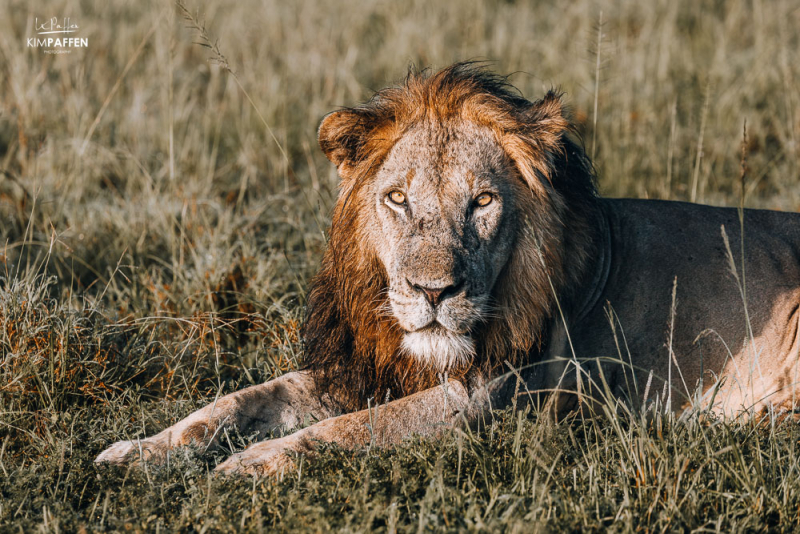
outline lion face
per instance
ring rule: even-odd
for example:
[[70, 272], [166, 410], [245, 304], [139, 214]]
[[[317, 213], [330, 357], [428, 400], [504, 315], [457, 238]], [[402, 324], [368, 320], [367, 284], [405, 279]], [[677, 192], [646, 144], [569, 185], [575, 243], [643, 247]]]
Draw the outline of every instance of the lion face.
[[514, 242], [515, 226], [512, 164], [489, 129], [460, 121], [445, 125], [417, 125], [398, 140], [375, 175], [371, 190], [377, 222], [371, 232], [374, 247], [388, 277], [388, 309], [403, 330], [402, 348], [420, 362], [442, 371], [468, 363], [476, 351], [471, 332], [491, 311], [491, 291], [508, 259]]
[[556, 309], [556, 294], [571, 302], [574, 294], [563, 291], [583, 279], [594, 249], [592, 228], [596, 191], [590, 166], [581, 148], [569, 139], [569, 124], [558, 92], [550, 91], [535, 103], [522, 98], [504, 79], [468, 62], [435, 73], [411, 71], [403, 84], [381, 90], [366, 103], [328, 113], [319, 126], [318, 144], [341, 178], [326, 251], [308, 294], [307, 318], [302, 331], [308, 366], [324, 384], [354, 385], [336, 392], [353, 408], [367, 406], [369, 397], [420, 391], [436, 384], [442, 371], [461, 378], [523, 361], [542, 347], [545, 331]]

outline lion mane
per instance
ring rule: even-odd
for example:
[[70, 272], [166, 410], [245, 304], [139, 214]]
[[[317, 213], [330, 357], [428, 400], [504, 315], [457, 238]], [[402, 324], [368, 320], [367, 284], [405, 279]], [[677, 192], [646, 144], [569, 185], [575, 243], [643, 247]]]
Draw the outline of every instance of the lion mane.
[[489, 127], [514, 164], [519, 181], [517, 201], [522, 208], [524, 223], [515, 238], [514, 251], [492, 290], [492, 311], [472, 333], [476, 344], [476, 355], [468, 365], [447, 372], [451, 378], [466, 380], [494, 375], [508, 365], [518, 366], [534, 361], [542, 352], [549, 322], [560, 312], [568, 314], [582, 297], [575, 290], [589, 273], [596, 250], [595, 238], [599, 206], [593, 168], [570, 124], [559, 93], [552, 90], [535, 103], [527, 100], [502, 77], [490, 72], [477, 63], [460, 63], [437, 72], [411, 70], [402, 84], [379, 91], [367, 103], [326, 116], [319, 130], [319, 144], [329, 159], [339, 167], [340, 191], [333, 213], [328, 246], [308, 294], [306, 318], [301, 334], [305, 347], [304, 367], [314, 375], [319, 388], [345, 410], [363, 409], [370, 398], [401, 397], [432, 387], [442, 379], [435, 370], [425, 367], [401, 350], [402, 330], [387, 311], [387, 275], [377, 255], [363, 237], [375, 214], [364, 190], [393, 146], [412, 126], [420, 122], [466, 121]]

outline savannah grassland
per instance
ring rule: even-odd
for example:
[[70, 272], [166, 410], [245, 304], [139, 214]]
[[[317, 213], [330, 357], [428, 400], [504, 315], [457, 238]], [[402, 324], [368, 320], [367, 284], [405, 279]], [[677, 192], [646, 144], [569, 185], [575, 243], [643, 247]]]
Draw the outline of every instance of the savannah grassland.
[[[497, 2], [282, 1], [190, 2], [187, 9], [201, 18], [235, 75], [208, 59], [215, 54], [169, 1], [6, 0], [0, 18], [0, 364], [0, 531], [262, 531], [591, 530], [640, 531], [796, 531], [800, 529], [800, 429], [778, 419], [722, 421], [695, 412], [683, 418], [617, 413], [596, 421], [578, 418], [553, 424], [526, 413], [497, 412], [494, 424], [480, 433], [455, 433], [437, 442], [411, 441], [393, 450], [344, 451], [331, 447], [282, 480], [220, 479], [209, 473], [221, 455], [203, 458], [193, 449], [174, 453], [167, 467], [138, 470], [94, 467], [93, 458], [113, 441], [150, 435], [221, 395], [274, 377], [301, 364], [304, 354], [298, 336], [308, 284], [321, 257], [338, 184], [334, 170], [315, 145], [315, 129], [325, 112], [366, 99], [373, 91], [402, 78], [408, 64], [439, 67], [463, 59], [488, 59], [530, 98], [555, 85], [564, 90], [605, 194], [738, 205], [742, 199], [741, 152], [743, 124], [747, 121], [745, 204], [749, 207], [800, 210], [800, 7], [795, 1], [653, 1]], [[24, 46], [35, 17], [70, 16], [89, 47], [58, 56]], [[250, 437], [228, 435], [227, 450], [243, 448]]]

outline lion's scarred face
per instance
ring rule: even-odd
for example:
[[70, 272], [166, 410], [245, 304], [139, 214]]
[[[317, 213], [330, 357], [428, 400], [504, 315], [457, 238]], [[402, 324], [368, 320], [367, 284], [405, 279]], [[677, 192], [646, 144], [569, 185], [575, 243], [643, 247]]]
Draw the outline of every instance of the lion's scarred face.
[[371, 241], [387, 273], [389, 310], [403, 330], [403, 349], [422, 363], [443, 371], [468, 363], [476, 350], [471, 334], [475, 326], [491, 313], [491, 291], [510, 254], [515, 234], [515, 209], [512, 192], [513, 165], [488, 128], [456, 120], [452, 124], [418, 125], [398, 139], [375, 176], [371, 186], [377, 223], [371, 230]]

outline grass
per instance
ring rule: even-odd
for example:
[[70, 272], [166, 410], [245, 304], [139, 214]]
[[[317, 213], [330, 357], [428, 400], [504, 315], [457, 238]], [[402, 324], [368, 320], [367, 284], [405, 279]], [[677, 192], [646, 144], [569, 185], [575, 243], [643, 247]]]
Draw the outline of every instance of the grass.
[[[800, 125], [800, 12], [792, 2], [580, 2], [531, 4], [524, 2], [272, 2], [186, 3], [227, 61], [207, 62], [216, 52], [192, 43], [200, 39], [171, 2], [13, 2], [0, 23], [0, 466], [0, 531], [191, 530], [421, 531], [426, 530], [682, 530], [800, 530], [799, 430], [789, 421], [719, 421], [699, 413], [678, 421], [663, 415], [619, 414], [597, 420], [540, 421], [536, 413], [497, 412], [495, 422], [479, 434], [455, 433], [437, 442], [411, 441], [393, 450], [344, 451], [331, 448], [284, 480], [224, 480], [208, 474], [219, 457], [202, 458], [192, 449], [175, 453], [167, 467], [136, 471], [96, 468], [91, 460], [112, 441], [151, 434], [222, 394], [294, 369], [303, 356], [298, 336], [306, 288], [321, 256], [338, 183], [334, 171], [315, 146], [315, 129], [325, 112], [360, 101], [402, 76], [408, 63], [439, 66], [470, 58], [490, 58], [529, 97], [555, 84], [566, 91], [580, 130], [593, 152], [604, 194], [739, 205], [741, 128], [747, 120], [747, 206], [789, 210], [800, 208], [798, 176]], [[57, 57], [24, 46], [34, 17], [70, 16], [90, 46]], [[231, 436], [228, 448], [242, 448], [249, 436]]]

